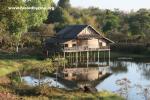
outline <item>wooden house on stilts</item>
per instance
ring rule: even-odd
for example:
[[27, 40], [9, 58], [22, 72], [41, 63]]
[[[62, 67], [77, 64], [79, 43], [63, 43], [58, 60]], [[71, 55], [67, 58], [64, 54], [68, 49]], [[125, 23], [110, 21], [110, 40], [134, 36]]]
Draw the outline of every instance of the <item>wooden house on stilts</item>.
[[[105, 37], [99, 32], [95, 30], [92, 26], [88, 25], [70, 25], [63, 29], [53, 37], [47, 40], [46, 41], [46, 45], [49, 55], [53, 55], [53, 56], [57, 54], [62, 54], [60, 55], [67, 59], [70, 64], [75, 64], [73, 65], [78, 66], [79, 63], [85, 63], [87, 66], [88, 67], [90, 62], [97, 62], [98, 66], [100, 66], [100, 58], [103, 54], [103, 57], [106, 61], [107, 59], [107, 65], [111, 64], [110, 63], [110, 48], [109, 44], [114, 42], [109, 39]], [[106, 56], [107, 54], [107, 58]]]

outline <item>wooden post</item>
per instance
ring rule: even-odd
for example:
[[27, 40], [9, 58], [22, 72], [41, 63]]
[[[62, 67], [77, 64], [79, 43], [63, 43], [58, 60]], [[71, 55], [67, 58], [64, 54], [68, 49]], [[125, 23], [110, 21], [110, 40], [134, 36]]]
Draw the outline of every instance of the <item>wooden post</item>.
[[89, 51], [87, 51], [87, 69], [89, 66]]
[[109, 63], [108, 63], [110, 67], [110, 49], [109, 51]]
[[106, 60], [105, 57], [106, 59], [105, 54], [105, 50], [104, 53], [104, 65]]
[[69, 52], [66, 52], [67, 64], [68, 66], [70, 62], [70, 59]]
[[69, 60], [69, 66], [71, 63], [71, 52], [68, 52], [69, 58], [68, 56]]
[[91, 57], [90, 55], [91, 59], [91, 63], [93, 64], [93, 57], [92, 59], [93, 55], [93, 51], [91, 51]]
[[[91, 59], [92, 58], [90, 58], [89, 59], [89, 64]], [[90, 57], [90, 52], [89, 50], [89, 57]]]
[[81, 62], [82, 59], [82, 55], [80, 50], [80, 57], [79, 55], [80, 61], [81, 64], [82, 60]]
[[74, 52], [72, 52], [72, 67], [74, 63]]
[[73, 54], [73, 63], [77, 62], [76, 61], [75, 56], [76, 55], [74, 51]]
[[71, 63], [69, 64], [71, 64], [70, 67], [72, 66], [72, 52], [70, 52], [70, 59]]
[[99, 49], [98, 52], [98, 68], [99, 66], [99, 62], [100, 64], [99, 59]]
[[[64, 60], [67, 60], [65, 58], [67, 58], [65, 53], [64, 51]], [[65, 68], [65, 62], [63, 62], [64, 64], [64, 70]]]
[[94, 53], [94, 62], [96, 62], [96, 60], [95, 57], [96, 59], [95, 53], [96, 52], [92, 52]]
[[84, 65], [84, 52], [83, 50], [82, 57], [82, 62]]
[[78, 52], [76, 52], [76, 68], [78, 65]]

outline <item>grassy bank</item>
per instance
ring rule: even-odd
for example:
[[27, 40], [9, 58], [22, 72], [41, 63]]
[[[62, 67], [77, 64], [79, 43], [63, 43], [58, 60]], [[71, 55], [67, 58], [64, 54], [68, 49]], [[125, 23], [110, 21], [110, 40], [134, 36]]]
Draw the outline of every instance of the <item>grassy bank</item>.
[[24, 98], [26, 100], [125, 100], [125, 99], [115, 94], [108, 92], [104, 91], [102, 92], [96, 93], [94, 94], [88, 93], [76, 92], [78, 93], [74, 92], [69, 93], [67, 92], [66, 94], [52, 95], [49, 97], [44, 96], [34, 97], [21, 97]]
[[0, 76], [4, 76], [13, 72], [18, 71], [24, 69], [25, 70], [29, 70], [35, 67], [38, 67], [36, 65], [44, 63], [44, 61], [33, 59], [22, 59], [18, 60], [20, 59], [14, 59], [16, 60], [12, 59], [14, 60], [5, 59], [4, 60], [0, 60]]
[[0, 76], [3, 76], [18, 70], [21, 68], [23, 68], [23, 65], [17, 62], [19, 61], [15, 60], [0, 60]]
[[[7, 94], [7, 92], [12, 94], [8, 94], [11, 95], [16, 99], [13, 99], [9, 96], [9, 99], [13, 100], [17, 99], [20, 100], [20, 99], [23, 100], [125, 100], [124, 98], [119, 96], [119, 95], [106, 91], [103, 91], [95, 93], [86, 93], [80, 90], [75, 90], [73, 91], [61, 89], [56, 88], [52, 88], [48, 87], [46, 88], [42, 87], [42, 89], [39, 89], [39, 87], [33, 88], [30, 87], [30, 89], [27, 87], [23, 88], [25, 89], [23, 91], [20, 87], [21, 92], [25, 92], [24, 93], [23, 95], [19, 95], [19, 92], [18, 91], [14, 92], [10, 92], [8, 91], [14, 91], [11, 89], [7, 88], [7, 91], [6, 93], [5, 91], [4, 93], [5, 89], [0, 86], [0, 94], [3, 93]], [[4, 99], [8, 99], [7, 97], [4, 97]]]

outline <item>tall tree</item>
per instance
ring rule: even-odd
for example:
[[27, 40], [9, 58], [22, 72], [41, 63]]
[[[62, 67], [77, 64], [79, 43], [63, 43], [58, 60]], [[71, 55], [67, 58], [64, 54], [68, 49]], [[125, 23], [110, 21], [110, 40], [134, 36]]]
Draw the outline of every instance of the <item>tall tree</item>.
[[33, 26], [37, 26], [39, 25], [47, 18], [48, 10], [29, 10], [13, 9], [8, 9], [8, 7], [23, 7], [28, 6], [41, 7], [50, 7], [51, 5], [52, 0], [32, 0], [28, 1], [18, 0], [5, 0], [4, 2], [3, 0], [0, 10], [1, 15], [0, 18], [1, 26], [5, 27], [5, 30], [8, 30], [11, 36], [12, 34], [15, 41], [14, 41], [16, 45], [16, 52], [18, 52], [18, 49], [19, 43], [22, 33], [26, 32], [28, 29], [29, 28]]
[[29, 10], [27, 11], [29, 14], [27, 22], [28, 22], [28, 27], [36, 26], [40, 26], [42, 24], [40, 23], [44, 23], [42, 22], [47, 19], [48, 13], [48, 7], [51, 7], [52, 5], [52, 0], [29, 0], [31, 1], [27, 1], [26, 4], [28, 7], [34, 7], [32, 6], [37, 7], [44, 7], [47, 9], [37, 10]]
[[104, 31], [105, 32], [112, 31], [116, 31], [119, 26], [120, 21], [118, 16], [114, 15], [111, 13], [110, 13], [107, 15], [106, 16], [104, 20], [103, 32]]
[[59, 0], [58, 5], [58, 6], [62, 8], [67, 9], [71, 7], [70, 0]]
[[150, 31], [150, 10], [142, 9], [138, 10], [140, 11], [136, 11], [138, 12], [130, 16], [128, 23], [129, 23], [130, 27], [130, 31], [131, 31], [133, 35], [143, 35], [141, 36], [149, 35]]

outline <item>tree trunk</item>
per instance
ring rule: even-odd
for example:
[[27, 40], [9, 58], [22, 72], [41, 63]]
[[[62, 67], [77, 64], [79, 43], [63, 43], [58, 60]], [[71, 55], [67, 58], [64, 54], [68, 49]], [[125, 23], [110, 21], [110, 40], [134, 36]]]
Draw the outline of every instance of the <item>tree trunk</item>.
[[20, 77], [20, 82], [22, 82], [22, 79], [20, 71], [18, 69], [19, 79]]
[[40, 67], [39, 69], [39, 74], [38, 79], [39, 77], [38, 81], [39, 79], [39, 86], [41, 86], [40, 81], [41, 77], [40, 72]]
[[18, 53], [19, 49], [18, 51], [19, 47], [18, 43], [16, 43], [16, 44], [16, 53]]

